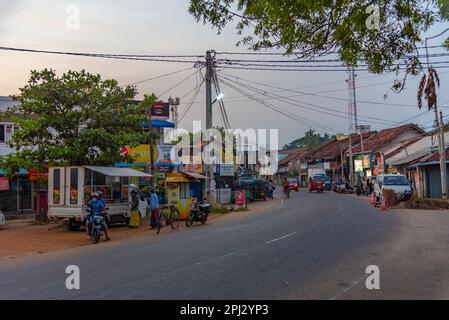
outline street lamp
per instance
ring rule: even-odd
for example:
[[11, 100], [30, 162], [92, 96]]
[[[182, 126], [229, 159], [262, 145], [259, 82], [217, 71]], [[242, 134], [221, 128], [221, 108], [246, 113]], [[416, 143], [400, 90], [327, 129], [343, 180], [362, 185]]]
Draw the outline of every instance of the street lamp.
[[224, 93], [222, 92], [220, 92], [217, 97], [216, 97], [212, 103], [213, 104], [219, 100], [222, 100], [224, 96]]

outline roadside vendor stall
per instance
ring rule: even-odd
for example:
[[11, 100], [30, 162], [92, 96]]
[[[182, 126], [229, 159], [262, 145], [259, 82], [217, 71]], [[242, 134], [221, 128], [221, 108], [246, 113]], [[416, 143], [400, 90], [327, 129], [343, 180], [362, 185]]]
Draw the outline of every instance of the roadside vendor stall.
[[166, 196], [168, 204], [176, 206], [180, 213], [180, 219], [186, 219], [189, 213], [189, 209], [191, 205], [192, 198], [203, 199], [203, 189], [204, 191], [202, 180], [206, 179], [206, 176], [196, 173], [169, 173], [166, 177]]
[[49, 207], [48, 216], [49, 219], [62, 219], [68, 221], [70, 229], [78, 229], [84, 222], [86, 213], [85, 206], [94, 192], [102, 191], [101, 192], [109, 209], [108, 212], [112, 223], [129, 223], [131, 204], [131, 195], [137, 196], [139, 201], [138, 208], [141, 218], [146, 217], [148, 203], [143, 195], [136, 185], [130, 183], [130, 179], [142, 177], [151, 177], [151, 175], [138, 171], [126, 168], [86, 166], [73, 166], [71, 167], [53, 167], [49, 168], [48, 194], [48, 203]]

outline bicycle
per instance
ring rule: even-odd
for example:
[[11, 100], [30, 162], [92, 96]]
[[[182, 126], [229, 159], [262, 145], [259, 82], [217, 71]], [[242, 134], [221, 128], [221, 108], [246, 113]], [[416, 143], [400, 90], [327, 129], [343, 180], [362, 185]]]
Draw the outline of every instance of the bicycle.
[[161, 206], [158, 218], [158, 222], [156, 228], [156, 233], [159, 234], [160, 230], [163, 226], [163, 222], [165, 221], [165, 226], [171, 225], [172, 230], [178, 229], [179, 225], [179, 210], [173, 205], [169, 205], [171, 206], [163, 205], [165, 206]]

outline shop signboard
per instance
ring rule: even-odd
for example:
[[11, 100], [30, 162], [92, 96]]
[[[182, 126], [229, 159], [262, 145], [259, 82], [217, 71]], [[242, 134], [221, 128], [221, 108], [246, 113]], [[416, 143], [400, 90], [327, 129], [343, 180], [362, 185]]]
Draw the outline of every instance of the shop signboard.
[[363, 164], [361, 159], [356, 159], [358, 160], [354, 160], [354, 171], [357, 172], [362, 172], [363, 170]]
[[29, 180], [32, 181], [44, 180], [48, 180], [48, 172], [44, 171], [42, 171], [30, 170], [28, 176]]
[[0, 177], [0, 191], [8, 191], [10, 187], [9, 186], [9, 179], [5, 177]]
[[369, 169], [371, 168], [370, 157], [368, 155], [364, 155], [366, 156], [363, 156], [362, 162], [364, 170], [365, 169]]
[[155, 103], [151, 108], [151, 118], [154, 120], [168, 120], [170, 111], [170, 107], [169, 103], [159, 102], [157, 103]]
[[217, 165], [219, 170], [220, 176], [234, 177], [234, 164], [219, 164], [221, 165]]
[[[151, 162], [151, 158], [150, 155], [151, 153], [149, 144], [143, 144], [135, 147], [131, 147], [127, 146], [126, 149], [128, 150], [128, 154], [134, 159], [134, 163], [143, 163], [147, 164]], [[159, 152], [157, 147], [154, 148], [154, 153], [153, 157], [154, 161], [155, 162], [159, 155]]]
[[168, 162], [172, 162], [172, 156], [171, 154], [174, 147], [173, 145], [167, 145], [169, 144], [165, 145], [157, 145], [158, 156], [157, 157], [157, 163], [161, 163], [162, 162], [166, 163]]
[[245, 190], [235, 190], [235, 205], [240, 206], [245, 206], [246, 204], [246, 195]]

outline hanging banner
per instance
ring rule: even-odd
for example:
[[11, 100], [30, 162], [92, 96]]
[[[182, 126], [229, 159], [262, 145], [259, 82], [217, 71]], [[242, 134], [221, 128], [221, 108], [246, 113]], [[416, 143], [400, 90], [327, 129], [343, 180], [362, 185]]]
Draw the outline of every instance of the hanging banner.
[[0, 180], [0, 191], [8, 191], [10, 187], [9, 186], [9, 179], [4, 177], [1, 177]]

